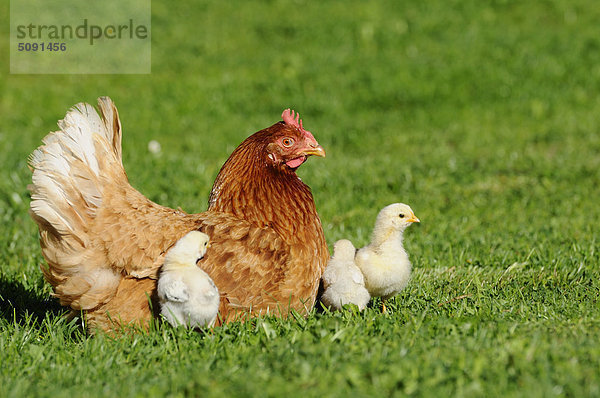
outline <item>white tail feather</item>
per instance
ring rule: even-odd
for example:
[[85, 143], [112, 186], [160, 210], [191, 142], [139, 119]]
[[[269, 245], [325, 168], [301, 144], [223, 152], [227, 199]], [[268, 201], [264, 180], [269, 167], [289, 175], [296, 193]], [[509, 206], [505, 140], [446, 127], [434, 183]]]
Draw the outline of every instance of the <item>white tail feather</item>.
[[32, 216], [39, 226], [43, 254], [50, 268], [41, 268], [46, 278], [53, 286], [63, 305], [69, 305], [75, 309], [91, 309], [109, 300], [115, 293], [121, 276], [108, 265], [100, 248], [94, 247], [88, 238], [87, 231], [93, 223], [96, 212], [102, 205], [103, 195], [102, 175], [109, 172], [102, 167], [119, 167], [117, 175], [122, 175], [126, 180], [121, 161], [121, 129], [116, 108], [108, 97], [99, 98], [99, 106], [102, 116], [90, 105], [81, 103], [72, 108], [58, 124], [61, 130], [51, 133], [43, 139], [43, 144], [30, 155], [30, 165], [33, 170], [33, 183], [30, 187], [32, 201], [30, 207]]

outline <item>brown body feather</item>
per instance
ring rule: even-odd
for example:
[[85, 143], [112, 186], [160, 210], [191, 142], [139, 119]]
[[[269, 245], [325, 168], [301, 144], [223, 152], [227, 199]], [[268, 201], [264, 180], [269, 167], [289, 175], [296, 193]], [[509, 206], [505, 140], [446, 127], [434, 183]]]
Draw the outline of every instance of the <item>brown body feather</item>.
[[156, 279], [166, 251], [187, 232], [197, 229], [211, 236], [211, 246], [200, 265], [210, 275], [222, 294], [220, 317], [222, 321], [269, 312], [284, 316], [292, 309], [304, 314], [313, 306], [320, 277], [328, 258], [328, 252], [321, 225], [309, 188], [284, 164], [270, 164], [264, 151], [271, 142], [282, 135], [302, 134], [291, 126], [280, 122], [249, 137], [235, 150], [221, 170], [212, 189], [208, 212], [189, 214], [155, 204], [129, 185], [121, 160], [121, 127], [116, 109], [109, 98], [101, 98], [98, 103], [102, 116], [98, 117], [91, 106], [82, 103], [72, 110], [60, 124], [61, 131], [49, 134], [40, 148], [33, 153], [30, 161], [33, 171], [31, 215], [39, 227], [42, 252], [49, 266], [41, 268], [62, 305], [85, 311], [89, 328], [109, 330], [117, 325], [136, 323], [145, 326], [153, 314], [152, 305], [156, 306]]

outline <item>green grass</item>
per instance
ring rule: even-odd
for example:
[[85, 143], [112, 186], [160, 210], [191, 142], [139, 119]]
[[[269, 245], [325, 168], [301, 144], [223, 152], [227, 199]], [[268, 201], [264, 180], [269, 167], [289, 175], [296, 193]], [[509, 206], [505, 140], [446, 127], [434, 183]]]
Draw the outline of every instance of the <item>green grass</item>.
[[[598, 229], [600, 185], [600, 9], [590, 1], [463, 1], [385, 2], [337, 1], [273, 1], [263, 2], [152, 2], [152, 75], [9, 75], [6, 31], [0, 41], [4, 61], [0, 66], [0, 352], [0, 396], [349, 396], [600, 396], [600, 262]], [[26, 158], [70, 106], [80, 101], [94, 102], [99, 95], [109, 95], [116, 101], [124, 125], [124, 161], [132, 184], [155, 202], [189, 211], [204, 211], [213, 179], [230, 152], [246, 136], [277, 121], [282, 110], [290, 106], [300, 111], [307, 127], [328, 151], [327, 159], [311, 159], [298, 173], [312, 188], [328, 242], [349, 237], [358, 247], [367, 243], [375, 215], [383, 205], [399, 201], [409, 203], [423, 223], [408, 230], [405, 243], [414, 264], [413, 278], [407, 289], [390, 302], [390, 314], [380, 314], [377, 302], [363, 313], [313, 313], [306, 319], [281, 320], [268, 318], [197, 334], [161, 325], [148, 334], [112, 338], [86, 335], [78, 324], [64, 321], [37, 266], [42, 262], [35, 226], [27, 214], [29, 173]], [[162, 156], [151, 156], [146, 147], [152, 138], [162, 143]], [[2, 26], [9, 24], [8, 3], [0, 7]]]

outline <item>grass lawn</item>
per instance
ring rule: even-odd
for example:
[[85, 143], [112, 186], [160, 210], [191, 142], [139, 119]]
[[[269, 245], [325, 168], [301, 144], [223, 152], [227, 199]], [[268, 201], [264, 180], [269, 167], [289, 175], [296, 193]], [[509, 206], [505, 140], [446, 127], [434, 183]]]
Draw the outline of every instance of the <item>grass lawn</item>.
[[[587, 0], [510, 1], [288, 1], [152, 2], [152, 75], [9, 75], [8, 70], [9, 43], [6, 30], [0, 39], [0, 216], [0, 397], [53, 396], [404, 396], [600, 396], [600, 270], [599, 235], [600, 207], [600, 7]], [[408, 288], [389, 302], [390, 313], [381, 315], [378, 301], [362, 313], [315, 312], [308, 317], [283, 321], [271, 317], [197, 333], [161, 326], [147, 334], [115, 338], [86, 335], [77, 322], [67, 323], [37, 268], [42, 260], [36, 229], [27, 212], [29, 202], [27, 157], [73, 103], [92, 102], [100, 95], [111, 95], [119, 108], [124, 128], [124, 162], [132, 184], [155, 202], [193, 212], [205, 210], [212, 182], [229, 153], [248, 135], [277, 121], [283, 108], [294, 107], [328, 153], [325, 159], [310, 159], [298, 173], [312, 189], [329, 245], [343, 237], [360, 246], [367, 244], [374, 217], [383, 206], [398, 201], [409, 203], [422, 223], [407, 230], [405, 244], [415, 267]], [[9, 26], [8, 1], [0, 6], [0, 24]], [[153, 156], [147, 149], [149, 140], [161, 142], [162, 154]]]

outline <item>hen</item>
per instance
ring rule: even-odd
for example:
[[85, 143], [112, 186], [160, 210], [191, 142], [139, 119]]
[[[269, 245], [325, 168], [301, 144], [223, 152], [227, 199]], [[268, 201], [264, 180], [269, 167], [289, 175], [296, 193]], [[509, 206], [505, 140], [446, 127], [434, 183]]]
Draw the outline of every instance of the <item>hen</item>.
[[85, 313], [89, 330], [101, 329], [108, 330], [128, 324], [145, 325], [159, 311], [156, 293], [157, 275], [167, 251], [179, 239], [192, 230], [199, 230], [211, 236], [211, 244], [201, 265], [222, 292], [218, 323], [269, 312], [286, 317], [291, 309], [304, 314], [313, 307], [320, 277], [328, 259], [328, 250], [310, 189], [297, 176], [295, 171], [310, 155], [325, 156], [325, 152], [311, 133], [304, 129], [298, 115], [288, 109], [282, 114], [283, 120], [250, 136], [235, 149], [220, 171], [211, 191], [208, 210], [204, 213], [190, 214], [158, 205], [145, 197], [129, 184], [121, 159], [121, 125], [116, 108], [108, 97], [98, 99], [100, 114], [89, 104], [77, 104], [58, 124], [61, 129], [46, 136], [43, 143], [30, 157], [32, 176], [30, 214], [39, 227], [41, 249], [48, 266], [41, 266], [45, 278], [51, 285], [61, 304]]

